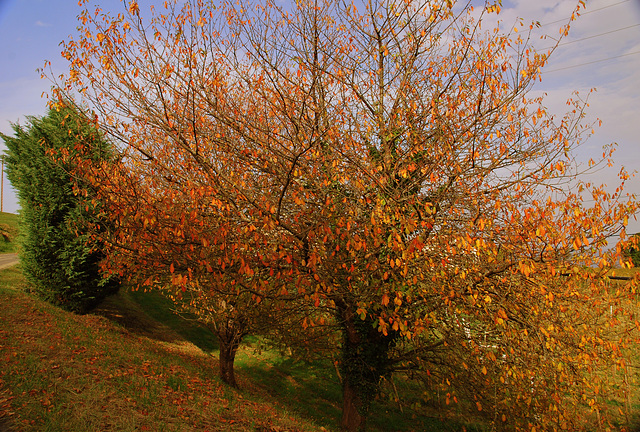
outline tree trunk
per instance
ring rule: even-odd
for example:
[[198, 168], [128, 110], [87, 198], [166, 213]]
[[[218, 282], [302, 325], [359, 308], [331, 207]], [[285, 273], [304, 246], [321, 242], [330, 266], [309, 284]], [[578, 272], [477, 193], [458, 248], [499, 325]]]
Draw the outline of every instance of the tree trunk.
[[234, 388], [238, 387], [235, 377], [234, 368], [234, 362], [238, 347], [239, 347], [239, 341], [227, 341], [219, 338], [220, 349], [219, 360], [219, 371], [221, 380]]
[[363, 320], [353, 312], [356, 307], [341, 299], [336, 302], [341, 320], [343, 335], [341, 370], [343, 377], [343, 410], [340, 425], [342, 430], [350, 432], [363, 432], [366, 428], [366, 421], [372, 403], [379, 391], [380, 379], [388, 373], [390, 349], [394, 346], [398, 336], [396, 332], [385, 335], [373, 326], [371, 319]]
[[234, 365], [236, 354], [243, 337], [247, 335], [247, 327], [244, 320], [236, 316], [227, 317], [225, 322], [219, 323], [214, 332], [217, 334], [220, 347], [219, 362], [219, 371], [222, 381], [231, 386], [237, 388], [238, 386], [235, 378]]
[[366, 429], [366, 418], [360, 412], [362, 408], [362, 401], [355, 390], [349, 382], [348, 377], [345, 378], [343, 385], [343, 400], [342, 415], [340, 425], [341, 430], [351, 432], [364, 432]]

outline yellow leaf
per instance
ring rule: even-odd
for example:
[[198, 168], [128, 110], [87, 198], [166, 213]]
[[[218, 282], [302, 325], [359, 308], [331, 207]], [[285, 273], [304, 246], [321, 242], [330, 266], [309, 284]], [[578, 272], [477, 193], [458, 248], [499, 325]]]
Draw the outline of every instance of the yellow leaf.
[[487, 370], [485, 366], [483, 366], [482, 371], [482, 372], [485, 376], [487, 374]]

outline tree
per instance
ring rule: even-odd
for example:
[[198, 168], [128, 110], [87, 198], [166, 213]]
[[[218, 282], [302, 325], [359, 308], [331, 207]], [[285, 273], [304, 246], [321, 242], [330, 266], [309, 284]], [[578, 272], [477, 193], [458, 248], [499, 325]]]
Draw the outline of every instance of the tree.
[[[284, 10], [271, 4], [187, 2], [181, 7], [170, 1], [146, 23], [135, 1], [116, 18], [83, 12], [80, 39], [66, 42], [64, 54], [72, 66], [60, 94], [80, 89], [84, 102], [98, 113], [102, 130], [122, 143], [120, 166], [86, 167], [86, 175], [117, 222], [109, 238], [111, 248], [106, 266], [152, 285], [169, 286], [218, 304], [240, 301], [244, 312], [267, 300], [284, 322], [338, 331], [343, 395], [342, 429], [364, 431], [370, 406], [385, 375], [408, 370], [429, 384], [447, 387], [447, 402], [470, 404], [498, 428], [582, 427], [581, 421], [607, 421], [611, 415], [602, 395], [606, 386], [593, 371], [606, 362], [624, 365], [624, 346], [637, 333], [619, 331], [631, 312], [635, 280], [623, 288], [611, 286], [603, 277], [621, 250], [606, 251], [607, 237], [624, 233], [625, 220], [638, 209], [634, 200], [580, 180], [573, 156], [590, 127], [582, 125], [585, 103], [575, 99], [570, 112], [560, 120], [546, 113], [542, 98], [526, 97], [552, 52], [538, 53], [529, 44], [524, 26], [507, 33], [480, 30], [485, 15], [499, 12], [499, 5], [487, 5], [478, 15], [470, 6], [458, 10], [451, 2], [411, 2], [388, 0], [361, 5], [325, 1], [299, 2]], [[571, 414], [588, 403], [584, 417]], [[611, 358], [600, 355], [601, 349], [611, 350]]]
[[631, 236], [629, 244], [624, 248], [624, 255], [629, 258], [635, 267], [640, 266], [640, 251], [638, 248], [638, 241], [640, 241], [640, 234], [637, 233]]
[[28, 126], [13, 125], [15, 136], [1, 135], [8, 148], [6, 159], [8, 177], [18, 193], [21, 209], [21, 230], [23, 239], [20, 254], [23, 271], [38, 295], [49, 302], [75, 312], [86, 312], [96, 305], [106, 296], [115, 292], [118, 286], [115, 279], [103, 279], [99, 272], [99, 263], [103, 256], [97, 243], [91, 241], [91, 237], [83, 228], [84, 221], [100, 222], [95, 203], [75, 193], [74, 180], [69, 172], [73, 169], [73, 158], [78, 157], [84, 160], [105, 161], [111, 159], [110, 147], [101, 137], [93, 125], [81, 114], [68, 107], [50, 110], [44, 118], [30, 117]]

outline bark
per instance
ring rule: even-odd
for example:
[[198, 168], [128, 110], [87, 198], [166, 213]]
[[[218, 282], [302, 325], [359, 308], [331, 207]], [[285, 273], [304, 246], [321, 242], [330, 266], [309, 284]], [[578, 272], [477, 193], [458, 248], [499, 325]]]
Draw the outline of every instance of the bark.
[[235, 357], [239, 346], [239, 341], [234, 343], [233, 341], [224, 341], [221, 337], [219, 340], [220, 347], [219, 362], [219, 371], [221, 380], [234, 388], [238, 387], [235, 377], [234, 366]]
[[235, 378], [234, 365], [236, 354], [243, 337], [247, 335], [247, 327], [243, 319], [228, 318], [226, 322], [217, 327], [215, 332], [217, 334], [220, 347], [219, 362], [219, 371], [222, 381], [231, 386], [237, 388], [238, 386]]
[[336, 304], [339, 309], [343, 332], [342, 360], [341, 369], [343, 376], [343, 408], [340, 426], [342, 430], [350, 432], [362, 432], [366, 430], [366, 422], [371, 403], [375, 398], [379, 390], [380, 379], [387, 373], [389, 363], [388, 354], [395, 341], [397, 335], [391, 334], [385, 336], [372, 326], [372, 322], [368, 320], [364, 321], [354, 314], [355, 307], [343, 301], [337, 301]]
[[342, 415], [340, 425], [341, 430], [351, 432], [364, 432], [366, 429], [366, 418], [360, 413], [363, 404], [361, 399], [358, 395], [356, 391], [351, 385], [348, 379], [345, 379], [343, 385], [343, 400]]

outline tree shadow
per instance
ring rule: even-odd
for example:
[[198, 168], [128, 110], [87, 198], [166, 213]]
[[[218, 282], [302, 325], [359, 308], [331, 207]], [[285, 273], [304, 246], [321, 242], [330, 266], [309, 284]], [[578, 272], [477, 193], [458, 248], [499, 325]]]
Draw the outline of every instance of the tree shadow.
[[104, 301], [91, 311], [92, 314], [102, 316], [124, 328], [128, 332], [137, 335], [164, 342], [178, 342], [184, 340], [184, 338], [168, 326], [152, 318], [137, 304], [127, 295], [121, 291], [111, 296], [107, 297]]

